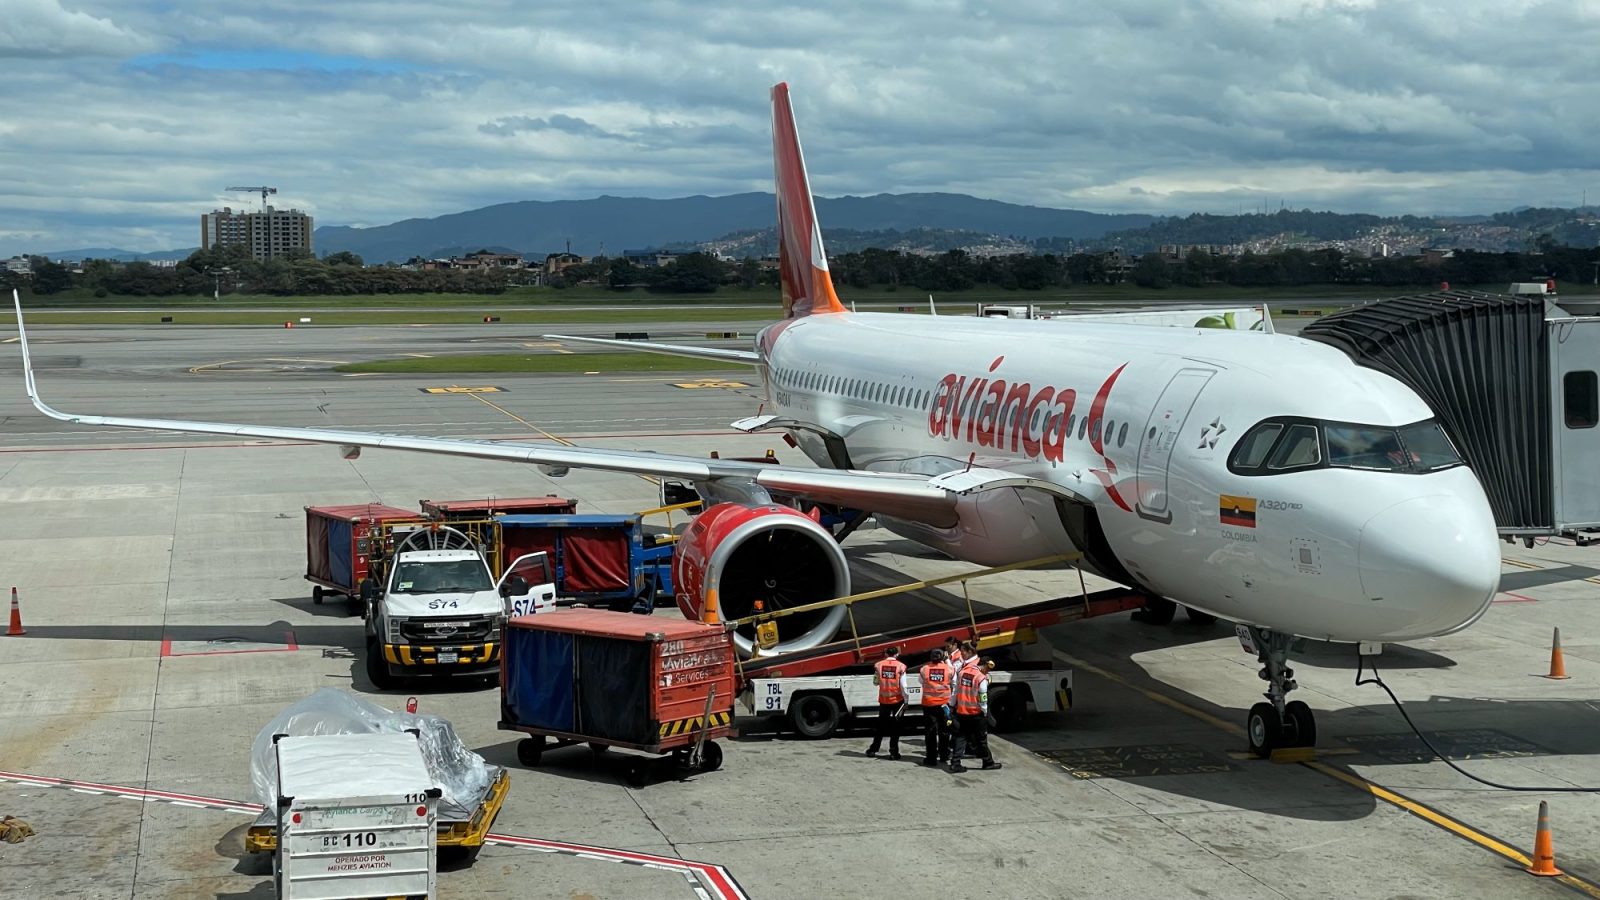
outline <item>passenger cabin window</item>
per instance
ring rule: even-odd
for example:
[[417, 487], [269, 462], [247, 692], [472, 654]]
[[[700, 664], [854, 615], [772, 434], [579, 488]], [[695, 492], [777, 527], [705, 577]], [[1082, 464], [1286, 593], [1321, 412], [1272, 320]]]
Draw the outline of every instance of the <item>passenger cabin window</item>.
[[1573, 371], [1565, 374], [1563, 378], [1564, 419], [1567, 428], [1582, 429], [1595, 427], [1600, 421], [1600, 386], [1595, 371]]
[[1441, 424], [1432, 419], [1397, 427], [1287, 418], [1260, 422], [1244, 434], [1230, 454], [1228, 469], [1241, 475], [1269, 475], [1316, 468], [1340, 468], [1414, 474], [1424, 474], [1464, 463]]

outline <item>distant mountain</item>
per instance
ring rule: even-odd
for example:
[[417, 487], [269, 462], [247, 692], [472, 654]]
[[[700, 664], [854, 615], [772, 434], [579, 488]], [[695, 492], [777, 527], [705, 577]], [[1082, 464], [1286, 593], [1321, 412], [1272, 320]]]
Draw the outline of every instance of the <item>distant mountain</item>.
[[[433, 253], [440, 248], [505, 246], [534, 256], [567, 248], [588, 256], [603, 250], [614, 256], [626, 250], [712, 240], [735, 233], [771, 227], [776, 203], [772, 194], [754, 192], [720, 197], [696, 196], [662, 200], [605, 196], [589, 200], [512, 202], [428, 219], [412, 219], [376, 227], [323, 226], [315, 231], [315, 245], [319, 255], [348, 249], [370, 263], [396, 261]], [[1095, 238], [1111, 230], [1137, 228], [1155, 221], [1148, 215], [1115, 215], [1011, 204], [945, 192], [816, 199], [818, 214], [825, 227], [862, 231], [933, 229], [961, 230], [1023, 238], [1054, 236], [1078, 239]]]
[[70, 250], [54, 251], [38, 254], [53, 260], [71, 260], [102, 259], [126, 262], [135, 261], [160, 261], [185, 259], [199, 248], [191, 248], [143, 253], [115, 248], [85, 248]]

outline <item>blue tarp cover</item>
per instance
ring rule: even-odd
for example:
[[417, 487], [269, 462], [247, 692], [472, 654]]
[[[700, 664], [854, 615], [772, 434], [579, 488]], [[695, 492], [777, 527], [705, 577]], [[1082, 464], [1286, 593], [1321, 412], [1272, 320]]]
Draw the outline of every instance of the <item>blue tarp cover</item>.
[[528, 629], [507, 629], [503, 651], [506, 655], [505, 709], [513, 724], [569, 733], [575, 731], [574, 702], [574, 634]]
[[352, 522], [331, 519], [328, 523], [328, 558], [331, 575], [330, 580], [337, 584], [351, 588], [355, 588], [353, 569], [353, 557]]

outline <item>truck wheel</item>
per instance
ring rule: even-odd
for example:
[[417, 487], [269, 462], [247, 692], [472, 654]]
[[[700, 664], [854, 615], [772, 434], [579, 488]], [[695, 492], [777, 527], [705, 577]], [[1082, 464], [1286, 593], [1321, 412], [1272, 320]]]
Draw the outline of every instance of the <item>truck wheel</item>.
[[381, 690], [389, 690], [398, 686], [398, 679], [391, 673], [387, 663], [383, 657], [382, 648], [376, 640], [368, 639], [366, 646], [366, 653], [365, 666], [367, 676], [374, 686]]
[[706, 741], [701, 749], [700, 770], [707, 772], [716, 771], [721, 765], [723, 761], [723, 752], [720, 746], [714, 741]]
[[545, 736], [537, 735], [520, 740], [517, 745], [517, 755], [519, 762], [528, 767], [537, 767], [541, 765], [545, 744]]
[[1022, 689], [1011, 687], [999, 692], [991, 701], [991, 710], [997, 724], [996, 730], [1002, 732], [1012, 732], [1020, 729], [1026, 724], [1027, 712], [1027, 699]]
[[324, 589], [319, 585], [313, 587], [312, 593], [312, 597], [314, 604], [319, 605], [323, 603], [325, 595]]
[[790, 706], [790, 714], [791, 724], [800, 735], [809, 739], [820, 739], [828, 737], [837, 729], [842, 713], [838, 704], [827, 694], [813, 693], [794, 698]]

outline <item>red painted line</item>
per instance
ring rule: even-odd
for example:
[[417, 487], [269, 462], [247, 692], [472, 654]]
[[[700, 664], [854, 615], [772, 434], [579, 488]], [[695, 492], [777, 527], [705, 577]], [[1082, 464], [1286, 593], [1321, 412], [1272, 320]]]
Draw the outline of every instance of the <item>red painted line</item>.
[[[498, 843], [650, 864], [693, 873], [715, 896], [729, 900], [747, 900], [748, 896], [723, 866], [671, 857], [513, 835], [490, 833], [487, 838]], [[0, 779], [53, 787], [78, 788], [111, 794], [130, 795], [150, 799], [187, 802], [237, 811], [260, 813], [264, 808], [259, 804], [171, 792], [75, 780], [0, 771]]]
[[1511, 603], [1538, 602], [1536, 598], [1529, 597], [1511, 592], [1500, 592], [1501, 595], [1509, 599], [1494, 599], [1492, 603]]
[[258, 804], [216, 798], [84, 781], [22, 774], [0, 771], [0, 778], [64, 787], [76, 787], [164, 800], [177, 800], [259, 812], [264, 808]]

